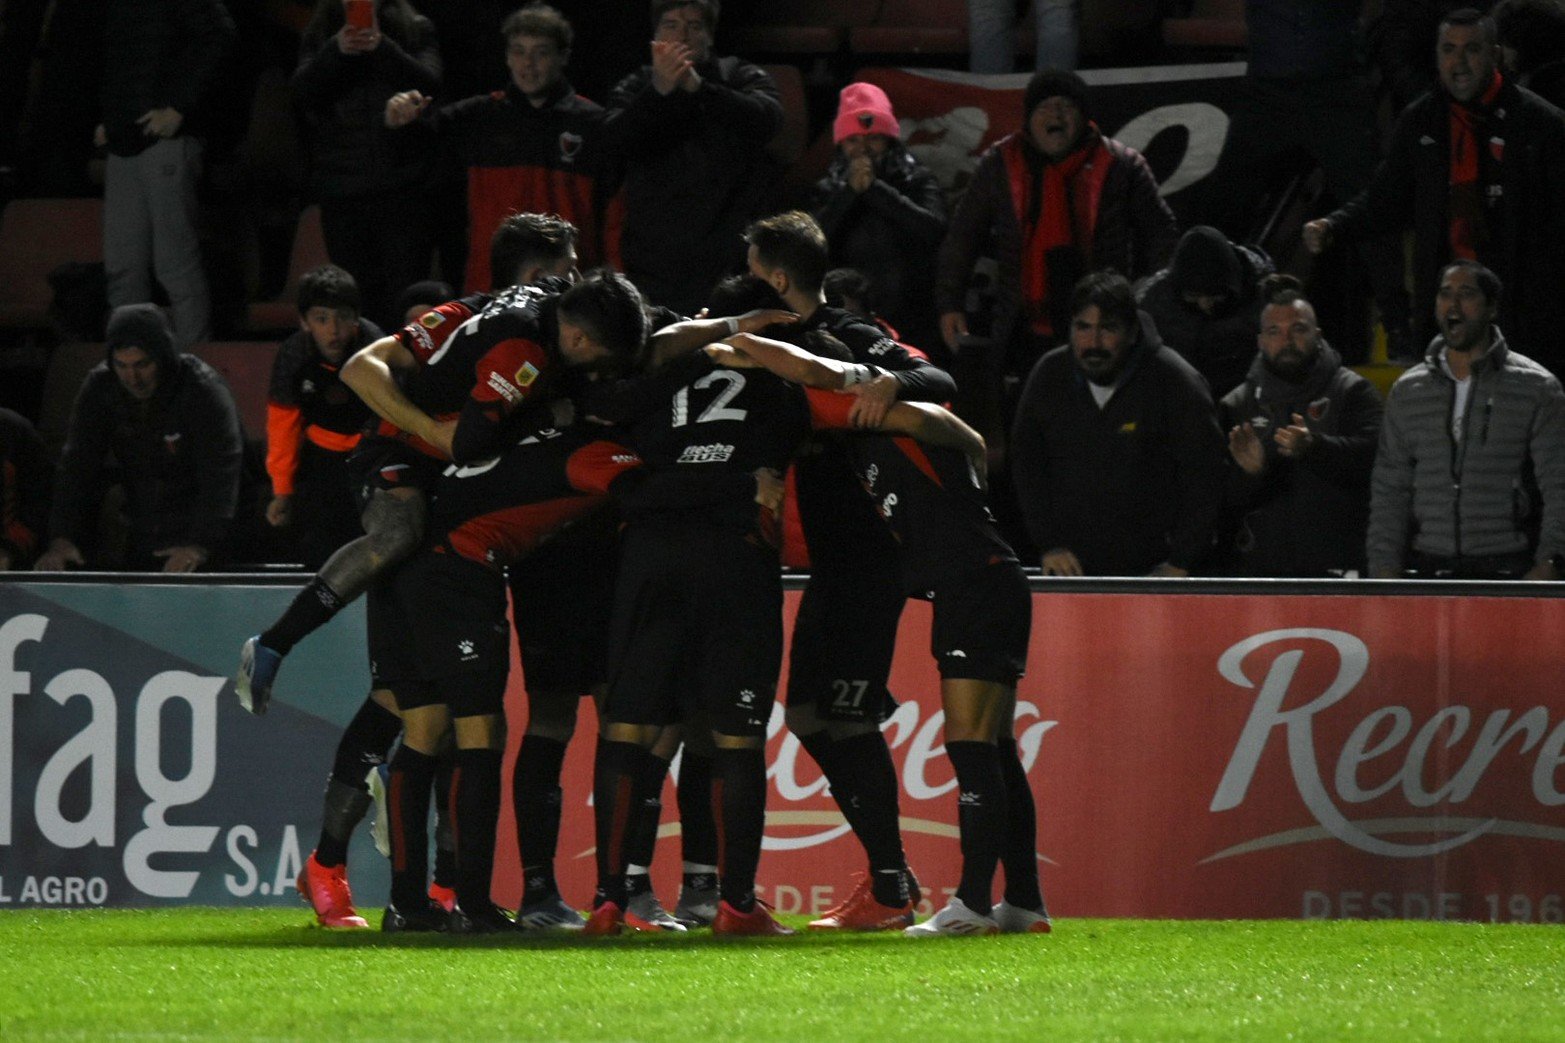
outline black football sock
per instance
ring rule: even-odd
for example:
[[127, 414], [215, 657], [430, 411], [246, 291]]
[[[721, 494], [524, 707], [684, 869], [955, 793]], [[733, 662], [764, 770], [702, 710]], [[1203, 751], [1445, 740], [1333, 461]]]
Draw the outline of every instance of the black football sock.
[[640, 796], [638, 782], [645, 774], [645, 761], [651, 753], [636, 744], [600, 739], [597, 750], [594, 777], [594, 805], [597, 849], [596, 856], [598, 872], [597, 903], [612, 902], [623, 909], [627, 903], [626, 881], [627, 855], [630, 831]]
[[1002, 738], [997, 744], [1000, 767], [1006, 794], [1006, 829], [1001, 858], [1004, 874], [1004, 900], [1014, 906], [1035, 911], [1044, 909], [1039, 882], [1036, 852], [1037, 827], [1035, 801], [1014, 738]]
[[287, 655], [298, 642], [330, 621], [345, 603], [335, 591], [317, 575], [295, 597], [282, 616], [268, 629], [260, 635], [260, 644], [282, 655]]
[[563, 795], [559, 783], [567, 745], [550, 737], [528, 734], [523, 737], [513, 769], [512, 790], [518, 849], [523, 869], [523, 906], [551, 897], [558, 892], [554, 865], [556, 853]]
[[323, 810], [322, 831], [316, 847], [316, 858], [321, 865], [329, 867], [345, 864], [352, 834], [367, 812], [370, 802], [366, 778], [369, 771], [384, 763], [389, 749], [401, 730], [401, 722], [397, 715], [367, 698], [343, 732], [336, 749], [332, 773], [327, 785]]
[[[713, 775], [713, 760], [709, 757], [692, 754], [688, 746], [683, 751], [677, 787], [677, 795], [681, 829], [681, 847], [686, 886], [706, 890], [714, 886], [717, 860], [716, 828], [713, 816], [711, 794]], [[692, 883], [691, 876], [710, 877], [714, 879]]]
[[972, 911], [986, 915], [991, 912], [993, 879], [1001, 851], [1005, 825], [1004, 787], [995, 746], [986, 742], [959, 741], [946, 743], [946, 750], [955, 769], [959, 790], [958, 809], [960, 844], [963, 860], [961, 880], [955, 895]]
[[435, 850], [434, 882], [446, 887], [456, 888], [458, 867], [455, 853], [456, 845], [455, 806], [453, 802], [453, 790], [456, 767], [456, 750], [448, 745], [439, 756], [434, 783], [435, 828], [434, 832]]
[[[638, 792], [644, 794], [636, 810], [627, 844], [627, 869], [632, 875], [646, 877], [653, 861], [662, 809], [661, 795], [669, 770], [670, 762], [649, 753], [643, 764], [643, 776], [638, 781]], [[631, 890], [632, 894], [640, 893], [639, 889], [650, 889], [650, 882], [642, 879]]]
[[500, 807], [500, 780], [502, 753], [496, 749], [457, 749], [455, 770], [452, 777], [452, 804], [455, 810], [453, 829], [457, 864], [457, 900], [462, 908], [475, 914], [492, 904], [490, 894], [493, 873], [496, 826]]
[[764, 750], [757, 749], [720, 749], [716, 751], [713, 802], [718, 837], [720, 894], [723, 900], [740, 912], [748, 913], [755, 907], [754, 887], [764, 830], [766, 793], [765, 762]]
[[438, 758], [417, 752], [404, 744], [396, 753], [389, 767], [387, 795], [392, 871], [391, 902], [401, 910], [422, 910], [427, 902], [428, 824], [431, 795]]
[[873, 893], [878, 903], [899, 908], [909, 900], [908, 883], [904, 870], [906, 862], [899, 826], [899, 781], [884, 735], [878, 731], [836, 740], [832, 757], [845, 765], [851, 765], [852, 795], [842, 803], [844, 814], [868, 854]]

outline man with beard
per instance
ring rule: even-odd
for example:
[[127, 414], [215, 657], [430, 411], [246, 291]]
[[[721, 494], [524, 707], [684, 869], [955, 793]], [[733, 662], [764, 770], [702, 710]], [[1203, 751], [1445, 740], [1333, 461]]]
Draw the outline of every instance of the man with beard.
[[1207, 384], [1190, 364], [1160, 342], [1155, 327], [1136, 308], [1128, 280], [1115, 272], [1098, 272], [1077, 282], [1071, 297], [1070, 343], [1045, 354], [1033, 368], [1022, 394], [1012, 434], [1013, 470], [1019, 504], [1047, 576], [1120, 575], [1187, 576], [1201, 564], [1211, 550], [1222, 490], [1224, 465], [1221, 435]]
[[1231, 469], [1226, 506], [1239, 517], [1228, 569], [1242, 575], [1274, 577], [1342, 575], [1363, 569], [1363, 539], [1368, 516], [1369, 481], [1383, 409], [1378, 393], [1368, 380], [1342, 365], [1341, 358], [1320, 335], [1313, 305], [1302, 296], [1300, 282], [1291, 276], [1275, 275], [1262, 281], [1258, 290], [1263, 301], [1257, 352], [1246, 379], [1222, 398], [1219, 407], [1235, 469]]
[[1510, 349], [1494, 320], [1501, 307], [1501, 282], [1495, 274], [1475, 261], [1457, 260], [1442, 270], [1435, 309], [1440, 331], [1422, 363], [1408, 370], [1394, 385], [1388, 398], [1372, 480], [1367, 552], [1370, 575], [1383, 579], [1410, 573], [1430, 578], [1559, 580], [1565, 573], [1565, 395], [1558, 380], [1534, 361]]

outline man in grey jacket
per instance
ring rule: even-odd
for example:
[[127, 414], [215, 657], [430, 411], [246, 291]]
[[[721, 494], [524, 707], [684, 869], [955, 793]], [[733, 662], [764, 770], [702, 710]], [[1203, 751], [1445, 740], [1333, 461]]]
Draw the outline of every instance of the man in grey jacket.
[[1494, 321], [1500, 304], [1501, 282], [1490, 270], [1472, 260], [1458, 260], [1442, 270], [1435, 308], [1440, 334], [1433, 339], [1423, 362], [1407, 371], [1393, 387], [1388, 400], [1373, 477], [1367, 552], [1370, 575], [1383, 579], [1410, 573], [1436, 578], [1557, 580], [1565, 576], [1565, 398], [1559, 381], [1535, 361], [1509, 349]]

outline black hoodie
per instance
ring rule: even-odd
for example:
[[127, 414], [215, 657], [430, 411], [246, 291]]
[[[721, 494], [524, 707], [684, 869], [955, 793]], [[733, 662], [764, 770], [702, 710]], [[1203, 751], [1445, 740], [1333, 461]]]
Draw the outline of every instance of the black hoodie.
[[[119, 308], [110, 322], [108, 356], [117, 348], [139, 346], [158, 362], [158, 385], [149, 400], [136, 400], [123, 388], [108, 359], [89, 373], [75, 401], [59, 467], [57, 487], [50, 519], [50, 537], [64, 537], [85, 550], [95, 529], [97, 513], [107, 487], [117, 483], [124, 487], [130, 530], [130, 563], [151, 568], [150, 551], [179, 544], [202, 546], [215, 558], [224, 544], [236, 512], [241, 471], [242, 441], [237, 410], [230, 390], [213, 367], [193, 356], [176, 352], [170, 339], [148, 334], [150, 304]], [[139, 336], [125, 336], [127, 320]]]

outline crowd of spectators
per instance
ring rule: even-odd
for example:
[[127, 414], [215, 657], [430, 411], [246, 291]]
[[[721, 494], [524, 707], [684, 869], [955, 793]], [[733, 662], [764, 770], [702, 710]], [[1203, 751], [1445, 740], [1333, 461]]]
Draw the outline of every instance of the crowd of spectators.
[[[1556, 0], [1502, 0], [1490, 14], [1455, 4], [1387, 3], [1366, 41], [1357, 0], [1246, 4], [1251, 53], [1227, 144], [1205, 196], [1212, 224], [1181, 228], [1144, 156], [1096, 125], [1090, 88], [1075, 71], [1077, 5], [1040, 3], [1039, 69], [1026, 83], [1020, 124], [986, 151], [957, 198], [903, 145], [908, 134], [880, 86], [850, 81], [837, 95], [830, 166], [804, 202], [831, 248], [825, 295], [953, 371], [958, 409], [989, 439], [994, 509], [1029, 562], [1054, 575], [1437, 575], [1557, 577], [1565, 563], [1564, 350], [1557, 341], [1565, 280], [1565, 116], [1559, 109], [1565, 10]], [[104, 362], [81, 389], [57, 475], [51, 483], [25, 419], [5, 414], [1, 560], [7, 568], [97, 565], [184, 570], [257, 560], [244, 516], [252, 507], [264, 526], [295, 530], [319, 502], [299, 492], [327, 476], [358, 416], [334, 373], [344, 356], [449, 294], [490, 290], [490, 235], [509, 213], [557, 213], [576, 225], [581, 262], [621, 268], [652, 302], [683, 316], [699, 313], [722, 278], [746, 270], [744, 227], [788, 204], [768, 144], [785, 119], [777, 84], [759, 64], [716, 53], [718, 0], [652, 0], [650, 30], [534, 3], [512, 12], [475, 5], [495, 21], [480, 54], [451, 52], [446, 4], [373, 0], [364, 19], [339, 0], [297, 6], [300, 34], [291, 90], [332, 269], [313, 272], [298, 290], [299, 328], [277, 356], [266, 451], [245, 453], [232, 396], [216, 373], [181, 350], [211, 337], [211, 308], [194, 224], [204, 145], [231, 57], [236, 23], [220, 0], [127, 0], [109, 5], [98, 140], [107, 150], [104, 245], [112, 316]], [[1323, 169], [1330, 208], [1301, 229], [1316, 265], [1362, 267], [1393, 357], [1409, 367], [1386, 402], [1322, 337], [1315, 303], [1247, 235], [1252, 196], [1280, 160], [1298, 154]], [[1010, 71], [979, 30], [1013, 22], [1006, 4], [970, 2], [974, 69]], [[98, 546], [91, 513], [114, 478], [130, 538], [118, 555]], [[290, 559], [317, 563], [352, 527], [338, 511], [329, 541], [306, 535]], [[994, 263], [993, 307], [974, 315], [969, 289], [988, 258]], [[1377, 87], [1401, 110], [1383, 141], [1371, 117]], [[331, 425], [303, 424], [300, 404], [333, 392]], [[645, 64], [610, 75], [596, 55], [623, 55], [636, 38]], [[571, 75], [594, 86], [602, 106], [577, 94]], [[455, 285], [440, 290], [424, 282], [437, 266]], [[475, 68], [504, 76], [485, 90]], [[153, 306], [155, 275], [170, 308]]]

